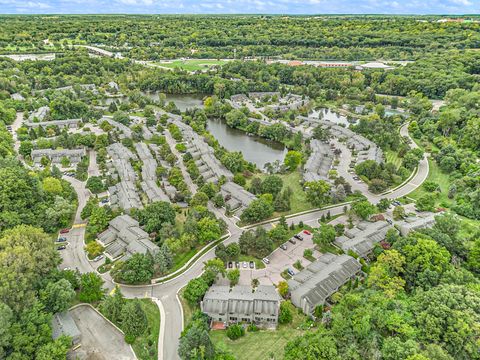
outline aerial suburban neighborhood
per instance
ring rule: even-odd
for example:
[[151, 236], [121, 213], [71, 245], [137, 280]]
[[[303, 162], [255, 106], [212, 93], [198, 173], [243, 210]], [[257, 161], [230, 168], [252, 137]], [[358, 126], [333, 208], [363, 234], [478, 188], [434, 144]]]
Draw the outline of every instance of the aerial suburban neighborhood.
[[342, 1], [182, 1], [177, 4], [153, 1], [23, 2], [4, 0], [0, 17], [0, 359], [17, 360], [105, 359], [216, 360], [329, 360], [352, 359], [391, 360], [480, 360], [480, 17], [475, 1], [438, 0], [427, 6], [410, 0], [385, 9], [386, 3]]

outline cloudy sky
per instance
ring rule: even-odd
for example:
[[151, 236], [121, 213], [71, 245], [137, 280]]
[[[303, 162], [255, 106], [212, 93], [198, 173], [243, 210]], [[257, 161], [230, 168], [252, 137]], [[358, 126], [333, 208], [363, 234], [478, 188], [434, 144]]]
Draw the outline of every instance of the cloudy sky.
[[233, 13], [310, 14], [349, 14], [353, 13], [358, 14], [474, 14], [480, 13], [480, 0], [0, 0], [0, 13], [8, 14], [38, 13], [42, 14], [57, 13], [129, 13], [156, 14], [195, 13], [211, 14], [216, 13], [222, 14]]

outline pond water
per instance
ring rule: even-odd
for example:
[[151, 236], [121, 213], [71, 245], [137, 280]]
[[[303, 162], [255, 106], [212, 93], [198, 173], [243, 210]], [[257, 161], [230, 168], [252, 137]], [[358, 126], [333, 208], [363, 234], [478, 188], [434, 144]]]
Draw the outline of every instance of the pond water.
[[[176, 105], [179, 110], [183, 112], [189, 108], [199, 108], [203, 107], [203, 98], [207, 95], [201, 94], [166, 94], [166, 102], [173, 101]], [[110, 97], [105, 99], [104, 103], [107, 105], [115, 101], [120, 102], [126, 101], [129, 98], [126, 96], [121, 96], [117, 97]], [[159, 96], [160, 92], [142, 92], [143, 95], [148, 97], [155, 101], [159, 101]]]
[[358, 119], [348, 118], [345, 116], [335, 112], [330, 109], [326, 108], [321, 109], [313, 111], [311, 114], [311, 116], [330, 121], [337, 124], [342, 124], [347, 126], [347, 128], [350, 124], [354, 124], [358, 121], [356, 120]]
[[258, 168], [263, 170], [265, 163], [272, 163], [278, 159], [282, 164], [288, 150], [283, 144], [276, 142], [269, 141], [257, 136], [249, 136], [243, 131], [229, 127], [226, 123], [220, 120], [215, 120], [209, 119], [207, 125], [207, 129], [219, 142], [225, 148], [230, 151], [238, 151], [242, 152], [244, 159], [255, 164], [256, 164]]

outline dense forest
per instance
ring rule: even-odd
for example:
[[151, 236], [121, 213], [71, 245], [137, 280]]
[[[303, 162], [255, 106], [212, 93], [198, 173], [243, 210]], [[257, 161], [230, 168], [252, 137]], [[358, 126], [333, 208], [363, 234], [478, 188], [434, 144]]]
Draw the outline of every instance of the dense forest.
[[[151, 60], [184, 57], [209, 58], [233, 58], [235, 50], [237, 58], [250, 57], [272, 57], [343, 60], [347, 61], [380, 59], [395, 60], [414, 60], [432, 53], [439, 54], [448, 49], [465, 49], [480, 47], [479, 23], [436, 23], [437, 17], [397, 17], [379, 16], [371, 17], [325, 16], [318, 17], [292, 16], [128, 16], [117, 16], [38, 16], [20, 17], [14, 16], [2, 17], [0, 24], [0, 51], [7, 53], [12, 51], [57, 51], [64, 45], [73, 43], [102, 44], [134, 58]], [[43, 43], [48, 38], [54, 46]]]

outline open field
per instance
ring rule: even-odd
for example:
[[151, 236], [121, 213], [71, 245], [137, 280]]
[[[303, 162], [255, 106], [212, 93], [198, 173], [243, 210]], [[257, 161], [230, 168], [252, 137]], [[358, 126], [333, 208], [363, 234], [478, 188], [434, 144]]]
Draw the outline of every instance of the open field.
[[[429, 166], [430, 170], [426, 181], [431, 181], [435, 182], [440, 185], [441, 192], [439, 196], [436, 200], [436, 204], [447, 207], [451, 206], [453, 202], [447, 197], [450, 184], [450, 180], [448, 174], [443, 173], [440, 169], [435, 161], [429, 158]], [[427, 192], [423, 186], [421, 186], [407, 196], [415, 200], [416, 200], [425, 195], [432, 194], [429, 192]]]
[[179, 69], [190, 71], [205, 70], [213, 66], [226, 64], [226, 61], [221, 60], [203, 59], [191, 59], [189, 60], [176, 60], [164, 62], [160, 62], [159, 65], [170, 68], [181, 68]]

